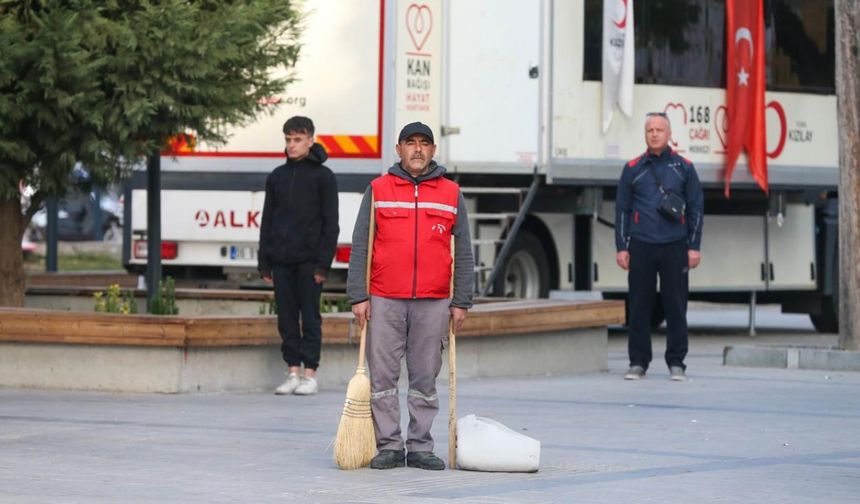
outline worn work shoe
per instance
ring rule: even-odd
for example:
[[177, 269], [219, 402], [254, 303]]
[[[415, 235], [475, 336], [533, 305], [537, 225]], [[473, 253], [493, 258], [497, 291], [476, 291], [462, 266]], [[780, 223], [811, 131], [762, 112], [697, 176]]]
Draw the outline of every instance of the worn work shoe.
[[428, 451], [426, 452], [409, 452], [406, 458], [406, 465], [409, 467], [413, 467], [426, 470], [445, 470], [445, 463], [433, 453]]
[[280, 395], [288, 395], [293, 393], [300, 384], [301, 380], [298, 375], [294, 373], [290, 373], [287, 378], [286, 381], [275, 389], [275, 394]]
[[293, 393], [295, 395], [313, 395], [317, 393], [319, 389], [318, 384], [315, 378], [307, 377], [302, 377], [299, 385], [295, 389]]
[[632, 365], [625, 374], [624, 377], [625, 380], [639, 380], [645, 376], [646, 370], [642, 366], [636, 365]]
[[684, 368], [679, 366], [672, 366], [668, 369], [670, 370], [670, 375], [669, 379], [673, 381], [685, 381], [686, 377]]
[[371, 469], [390, 469], [404, 466], [405, 460], [404, 450], [380, 450], [378, 454], [371, 460], [370, 465]]

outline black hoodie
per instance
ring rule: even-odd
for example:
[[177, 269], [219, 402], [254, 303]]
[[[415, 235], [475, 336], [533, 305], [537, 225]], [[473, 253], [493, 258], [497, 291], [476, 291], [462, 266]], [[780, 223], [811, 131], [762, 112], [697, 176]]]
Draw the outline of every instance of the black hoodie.
[[329, 158], [320, 143], [315, 143], [306, 157], [298, 161], [289, 159], [286, 164], [279, 166], [267, 177], [259, 243], [258, 268], [262, 276], [271, 276], [272, 266], [309, 262], [314, 263], [316, 273], [325, 275], [328, 271], [335, 253], [339, 229], [338, 222], [338, 195], [335, 177], [331, 170], [322, 164]]

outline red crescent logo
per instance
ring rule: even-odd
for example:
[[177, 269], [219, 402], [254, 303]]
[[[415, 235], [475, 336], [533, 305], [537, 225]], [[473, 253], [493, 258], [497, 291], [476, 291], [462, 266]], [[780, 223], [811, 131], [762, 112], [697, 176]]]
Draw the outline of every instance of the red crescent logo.
[[[671, 110], [675, 109], [679, 109], [683, 114], [683, 123], [685, 126], [688, 122], [687, 114], [685, 105], [681, 103], [668, 102], [664, 108], [664, 112], [671, 118], [677, 115]], [[677, 149], [679, 142], [675, 139], [674, 132], [670, 140], [671, 144], [675, 150], [681, 151]]]
[[624, 6], [624, 13], [621, 19], [621, 21], [614, 21], [613, 19], [613, 24], [620, 29], [624, 29], [626, 25], [626, 21], [628, 5], [628, 0], [622, 0], [622, 2]]
[[416, 4], [412, 3], [407, 9], [406, 14], [406, 28], [414, 46], [417, 51], [421, 51], [428, 39], [433, 27], [433, 14], [430, 8], [425, 4]]
[[728, 129], [727, 108], [725, 105], [721, 105], [716, 108], [714, 119], [714, 126], [723, 150], [727, 149], [727, 135]]
[[785, 113], [783, 108], [779, 102], [774, 100], [768, 103], [765, 108], [772, 108], [777, 113], [780, 124], [780, 135], [778, 143], [776, 147], [773, 151], [767, 152], [767, 157], [773, 159], [778, 157], [781, 153], [785, 145], [787, 133], [787, 123]]

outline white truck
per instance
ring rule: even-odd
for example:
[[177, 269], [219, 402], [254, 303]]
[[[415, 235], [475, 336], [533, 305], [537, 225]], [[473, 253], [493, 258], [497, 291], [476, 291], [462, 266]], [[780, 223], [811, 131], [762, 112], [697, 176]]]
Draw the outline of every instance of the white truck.
[[[463, 187], [470, 205], [478, 266], [476, 282], [481, 292], [499, 296], [540, 297], [552, 290], [602, 291], [606, 297], [624, 297], [627, 275], [616, 266], [613, 232], [615, 186], [624, 163], [644, 151], [643, 125], [646, 112], [664, 110], [672, 121], [672, 147], [694, 162], [706, 194], [702, 265], [691, 274], [691, 298], [710, 301], [780, 303], [785, 311], [808, 313], [819, 330], [833, 331], [837, 322], [838, 271], [836, 250], [838, 165], [832, 1], [776, 0], [766, 3], [767, 59], [767, 147], [770, 194], [757, 189], [742, 157], [733, 177], [731, 199], [724, 198], [725, 104], [724, 3], [704, 0], [678, 0], [670, 10], [661, 2], [637, 1], [633, 6], [636, 22], [636, 80], [632, 118], [617, 112], [607, 133], [601, 130], [601, 40], [603, 0], [308, 0], [296, 83], [270, 101], [271, 112], [247, 127], [236, 128], [226, 146], [205, 145], [162, 158], [162, 230], [164, 271], [175, 276], [254, 271], [265, 176], [284, 159], [281, 125], [290, 115], [309, 115], [317, 125], [317, 138], [326, 148], [340, 188], [340, 243], [333, 266], [338, 280], [344, 278], [356, 208], [367, 183], [395, 161], [395, 134], [403, 124], [417, 120], [430, 124], [437, 133], [437, 159]], [[125, 265], [132, 271], [145, 267], [146, 177], [142, 171], [130, 180], [126, 193]]]

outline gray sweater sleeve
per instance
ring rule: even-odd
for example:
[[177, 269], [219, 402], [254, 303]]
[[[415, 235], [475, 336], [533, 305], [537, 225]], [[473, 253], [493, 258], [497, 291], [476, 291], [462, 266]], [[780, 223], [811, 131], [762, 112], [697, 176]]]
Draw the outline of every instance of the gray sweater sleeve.
[[468, 215], [465, 200], [461, 192], [459, 198], [457, 220], [452, 232], [455, 238], [454, 261], [454, 291], [451, 306], [463, 308], [471, 308], [474, 289], [474, 260], [473, 256]]
[[347, 287], [347, 296], [350, 304], [355, 304], [369, 299], [368, 287], [366, 280], [366, 273], [368, 250], [368, 237], [370, 222], [372, 193], [372, 189], [369, 185], [364, 194], [355, 223], [352, 239], [352, 245], [348, 270]]

